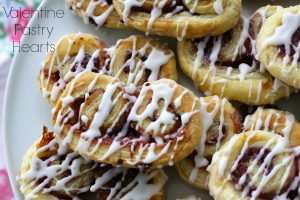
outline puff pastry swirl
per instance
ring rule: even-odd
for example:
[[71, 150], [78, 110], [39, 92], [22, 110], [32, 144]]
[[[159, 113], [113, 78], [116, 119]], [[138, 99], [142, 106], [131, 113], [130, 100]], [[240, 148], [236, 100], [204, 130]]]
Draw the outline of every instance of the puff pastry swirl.
[[201, 142], [193, 153], [186, 158], [179, 162], [175, 165], [177, 170], [182, 178], [187, 182], [201, 189], [207, 190], [207, 183], [209, 174], [206, 168], [210, 165], [211, 159], [214, 153], [227, 141], [235, 134], [241, 133], [242, 127], [242, 122], [241, 117], [239, 113], [226, 99], [222, 99], [216, 96], [211, 97], [202, 97], [199, 99], [200, 103], [199, 111], [200, 111], [203, 121], [203, 125]]
[[177, 80], [176, 63], [174, 53], [168, 48], [166, 44], [144, 36], [134, 36], [124, 39], [118, 40], [116, 45], [109, 48], [97, 37], [89, 34], [78, 33], [74, 34], [65, 35], [57, 42], [55, 51], [49, 53], [41, 68], [38, 78], [38, 85], [44, 97], [53, 105], [56, 103], [68, 83], [79, 73], [86, 71], [93, 71], [91, 72], [106, 74], [117, 77], [128, 85], [139, 86], [148, 81], [154, 81], [161, 78], [168, 78], [173, 80]]
[[71, 34], [63, 36], [55, 45], [56, 47], [54, 52], [49, 52], [44, 62], [43, 63], [37, 78], [39, 88], [46, 99], [53, 105], [56, 103], [67, 84], [69, 82], [73, 79], [75, 75], [84, 71], [88, 71], [99, 72], [106, 63], [108, 59], [104, 50], [107, 47], [106, 44], [95, 36], [88, 34], [77, 33], [79, 34]]
[[117, 13], [114, 8], [111, 1], [105, 0], [96, 0], [98, 1], [92, 0], [65, 0], [66, 3], [69, 8], [74, 11], [75, 14], [82, 18], [85, 24], [92, 24], [97, 28], [103, 26], [122, 29], [123, 29], [128, 27], [123, 23], [122, 19]]
[[193, 93], [169, 79], [163, 79], [149, 83], [137, 88], [127, 87], [119, 80], [111, 77], [90, 72], [79, 74], [76, 79], [69, 83], [61, 98], [54, 109], [53, 116], [53, 121], [55, 128], [61, 139], [67, 143], [71, 149], [92, 160], [98, 161], [109, 164], [119, 164], [126, 167], [137, 167], [139, 166], [154, 167], [165, 165], [171, 165], [187, 156], [193, 151], [200, 141], [202, 124], [200, 114], [196, 109], [199, 103]]
[[282, 136], [273, 133], [261, 131], [251, 131], [233, 136], [230, 141], [225, 144], [221, 148], [213, 157], [212, 163], [210, 168], [209, 187], [210, 194], [217, 200], [228, 199], [229, 196], [232, 199], [299, 199], [299, 179], [300, 175], [299, 166], [299, 148], [291, 148]]
[[[97, 192], [99, 196], [98, 200], [124, 199], [143, 200], [159, 200], [163, 199], [163, 187], [167, 179], [167, 177], [162, 170], [157, 169], [153, 170], [135, 169], [128, 169], [120, 167], [114, 167], [109, 165], [105, 165], [84, 159], [78, 154], [70, 150], [59, 141], [56, 135], [52, 132], [48, 132], [48, 130], [45, 126], [42, 138], [33, 144], [24, 156], [22, 162], [18, 180], [20, 184], [21, 191], [26, 199], [41, 200], [78, 199], [78, 194], [89, 192]], [[147, 188], [147, 193], [141, 191], [140, 188]]]
[[255, 50], [256, 36], [264, 20], [282, 7], [265, 7], [258, 10], [250, 19], [242, 18], [237, 26], [224, 34], [217, 37], [206, 37], [201, 39], [191, 40], [185, 40], [178, 43], [177, 51], [181, 68], [185, 74], [193, 80], [197, 88], [206, 95], [216, 95], [247, 104], [253, 105], [272, 104], [277, 100], [284, 97], [289, 96], [293, 89], [283, 83], [279, 80], [271, 76], [255, 58], [256, 53]]
[[244, 131], [259, 130], [271, 132], [281, 135], [289, 142], [291, 146], [299, 146], [300, 144], [300, 126], [299, 122], [295, 119], [295, 116], [291, 113], [286, 111], [282, 111], [275, 109], [268, 109], [260, 107], [251, 115], [249, 115], [245, 118], [243, 128], [244, 126]]
[[264, 65], [271, 74], [285, 83], [296, 88], [300, 89], [300, 20], [300, 5], [288, 8], [287, 8], [277, 12], [266, 21], [263, 25], [259, 33], [257, 43], [258, 58]]
[[151, 0], [147, 0], [143, 1], [139, 0], [113, 0], [113, 3], [118, 13], [122, 18], [125, 24], [138, 30], [148, 33], [166, 36], [176, 37], [180, 40], [184, 38], [196, 38], [211, 35], [217, 35], [225, 32], [235, 26], [238, 21], [238, 17], [241, 11], [241, 0], [209, 0], [205, 1], [185, 0], [180, 1], [166, 0], [157, 1]]

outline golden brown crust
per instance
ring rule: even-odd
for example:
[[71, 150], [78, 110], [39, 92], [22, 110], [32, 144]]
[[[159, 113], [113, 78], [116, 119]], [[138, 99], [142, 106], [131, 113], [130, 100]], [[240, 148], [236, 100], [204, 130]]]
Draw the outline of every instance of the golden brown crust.
[[[70, 172], [63, 169], [65, 167], [58, 167], [63, 161], [63, 157], [56, 157], [57, 153], [58, 145], [56, 142], [53, 146], [48, 144], [55, 142], [54, 141], [53, 133], [48, 131], [46, 127], [44, 127], [43, 137], [35, 142], [24, 155], [22, 161], [18, 180], [20, 185], [20, 189], [22, 193], [26, 199], [47, 200], [58, 200], [64, 198], [71, 198], [79, 194], [89, 185], [93, 184], [95, 173], [93, 170], [93, 164], [87, 163], [81, 166], [79, 170], [82, 170], [81, 176], [76, 176], [69, 180], [66, 177], [66, 175], [71, 176]], [[46, 166], [39, 166], [38, 163], [40, 163], [38, 159], [42, 160], [46, 160], [51, 157], [54, 158], [51, 162], [45, 161], [46, 162], [40, 161], [45, 164], [47, 163], [49, 168], [51, 166], [57, 168], [58, 171], [56, 175], [53, 174], [53, 170], [48, 171], [49, 176], [47, 178]], [[64, 183], [65, 189], [61, 186], [58, 188], [56, 184], [64, 179]], [[37, 169], [45, 171], [34, 173]], [[45, 177], [40, 177], [43, 173]], [[73, 158], [74, 160], [77, 158]], [[51, 189], [49, 188], [54, 187]]]
[[42, 66], [38, 78], [38, 85], [44, 97], [53, 105], [56, 103], [66, 86], [75, 76], [84, 71], [91, 71], [97, 73], [102, 73], [117, 77], [127, 85], [141, 86], [148, 81], [154, 81], [163, 78], [168, 78], [177, 81], [176, 62], [174, 53], [169, 49], [165, 43], [143, 36], [132, 36], [128, 38], [119, 40], [116, 45], [109, 48], [100, 40], [95, 36], [88, 34], [77, 33], [77, 34], [64, 35], [56, 45], [55, 52], [50, 52]]
[[[94, 162], [83, 159], [78, 154], [68, 150], [66, 146], [62, 146], [55, 134], [49, 131], [45, 126], [43, 132], [43, 137], [32, 145], [23, 158], [19, 176], [20, 189], [26, 199], [32, 199], [53, 200], [78, 198], [78, 194], [89, 192], [96, 192], [100, 195], [98, 200], [106, 200], [109, 196], [118, 199], [125, 196], [134, 196], [138, 198], [140, 195], [151, 200], [162, 200], [164, 193], [164, 185], [167, 180], [166, 174], [160, 169], [149, 170], [137, 169], [127, 169], [119, 167], [115, 167]], [[150, 190], [147, 194], [143, 193], [139, 188], [146, 188]]]
[[[255, 72], [248, 74], [245, 79], [241, 81], [239, 77], [238, 77], [240, 73], [238, 69], [233, 69], [232, 74], [228, 76], [227, 73], [226, 67], [221, 66], [216, 69], [216, 73], [215, 75], [210, 72], [208, 68], [204, 67], [198, 69], [195, 73], [194, 81], [198, 89], [209, 95], [216, 95], [233, 100], [252, 105], [272, 104], [279, 99], [290, 95], [292, 89], [284, 85], [277, 80], [276, 79], [274, 83], [274, 78], [267, 73]], [[191, 78], [193, 77], [193, 69], [195, 58], [189, 50], [193, 48], [192, 42], [188, 41], [184, 41], [179, 43], [177, 49], [180, 66], [184, 73]], [[278, 85], [281, 88], [277, 88]]]
[[[183, 5], [187, 8], [194, 11], [197, 14], [219, 14], [216, 11], [215, 6], [216, 5], [214, 5], [216, 1], [212, 1], [208, 0], [204, 1], [200, 1], [200, 2], [196, 0], [182, 0]], [[227, 1], [225, 0], [221, 2], [223, 4], [221, 5], [224, 9], [224, 6], [226, 6]], [[196, 3], [196, 7], [195, 5]]]
[[45, 125], [43, 128], [43, 134], [41, 139], [37, 145], [37, 147], [38, 149], [43, 147], [50, 143], [50, 141], [51, 141], [55, 138], [55, 134], [53, 132], [49, 132], [47, 127]]
[[[84, 23], [88, 23], [92, 24], [98, 28], [101, 26], [106, 26], [106, 27], [122, 29], [129, 28], [123, 22], [113, 7], [114, 6], [107, 1], [99, 2], [92, 0], [65, 0], [68, 7], [72, 10], [80, 17], [83, 19]], [[98, 19], [99, 21], [96, 20]]]
[[[295, 7], [286, 8], [282, 10], [277, 12], [265, 21], [259, 33], [257, 43], [257, 50], [259, 59], [265, 66], [270, 73], [275, 77], [279, 79], [285, 83], [296, 88], [300, 88], [300, 69], [299, 71], [300, 66], [299, 55], [300, 51], [299, 46], [300, 36], [299, 15], [300, 6], [293, 6]], [[288, 34], [285, 36], [281, 33], [278, 32], [281, 28], [281, 32], [285, 32], [287, 28], [291, 30], [297, 29], [291, 34], [293, 35]], [[288, 19], [283, 24], [283, 18], [289, 14], [296, 16]], [[279, 34], [276, 36], [276, 30]], [[289, 48], [290, 52], [291, 53], [287, 53]], [[286, 37], [284, 39], [280, 37]]]
[[244, 123], [244, 130], [246, 131], [257, 130], [262, 130], [276, 133], [277, 134], [281, 135], [287, 139], [291, 145], [295, 147], [300, 145], [300, 125], [293, 114], [286, 111], [282, 111], [275, 109], [268, 109], [258, 108], [254, 114], [250, 115], [247, 116]]
[[[101, 181], [107, 181], [105, 180], [109, 174], [111, 180], [102, 186], [102, 188], [96, 191], [97, 193], [97, 200], [118, 199], [126, 198], [131, 199], [139, 199], [160, 200], [164, 200], [164, 185], [167, 179], [166, 174], [161, 169], [157, 169], [146, 171], [148, 170], [143, 171], [140, 169], [135, 169], [133, 168], [129, 169], [125, 169], [119, 173], [115, 173], [116, 168], [110, 166], [107, 174], [106, 170], [104, 165], [97, 173], [98, 177], [104, 177]], [[111, 187], [111, 191], [109, 193], [105, 185], [109, 185]], [[152, 177], [146, 182], [148, 183], [144, 182], [144, 179], [150, 177]], [[143, 191], [147, 189], [149, 191]], [[139, 189], [144, 189], [142, 191]]]
[[[171, 79], [177, 81], [176, 61], [174, 52], [168, 48], [167, 44], [151, 38], [144, 36], [140, 35], [136, 35], [125, 39], [120, 40], [116, 43], [114, 55], [112, 59], [110, 67], [112, 67], [110, 75], [118, 77], [122, 81], [127, 84], [131, 82], [138, 82], [134, 84], [138, 86], [144, 85], [143, 84], [148, 81], [152, 81], [160, 79], [165, 78]], [[130, 62], [134, 62], [136, 66], [131, 66]], [[143, 73], [140, 77], [139, 73]], [[140, 63], [142, 66], [138, 67]]]
[[[221, 14], [213, 14], [209, 13], [201, 14], [192, 14], [189, 10], [185, 8], [177, 13], [174, 14], [170, 17], [165, 17], [167, 13], [162, 12], [163, 14], [156, 19], [155, 19], [151, 28], [147, 30], [147, 27], [151, 17], [151, 11], [153, 8], [153, 1], [145, 1], [142, 6], [131, 9], [128, 18], [122, 19], [124, 20], [128, 19], [128, 25], [140, 31], [147, 32], [154, 34], [166, 36], [176, 37], [180, 39], [185, 38], [199, 38], [204, 36], [213, 35], [217, 35], [225, 32], [235, 26], [238, 21], [238, 17], [240, 16], [241, 8], [241, 0], [225, 0], [226, 4], [224, 6], [224, 12]], [[124, 0], [112, 0], [116, 10], [120, 16], [123, 16], [124, 10]], [[170, 13], [175, 10], [175, 6], [169, 6], [172, 2], [168, 4], [168, 0], [165, 9], [171, 9]], [[178, 6], [182, 6], [182, 2], [179, 3]]]
[[[88, 34], [79, 33], [77, 34], [69, 34], [64, 36], [56, 43], [55, 47], [55, 51], [49, 52], [46, 58], [41, 67], [37, 80], [40, 91], [42, 92], [44, 97], [48, 100], [50, 104], [54, 105], [60, 96], [66, 84], [72, 80], [76, 74], [84, 70], [87, 66], [91, 58], [93, 58], [94, 67], [90, 70], [99, 71], [104, 64], [106, 59], [104, 48], [106, 48], [106, 44], [95, 36]], [[98, 51], [99, 51], [99, 54], [93, 57], [92, 55]], [[77, 56], [80, 55], [80, 58]]]
[[[249, 22], [245, 19], [241, 20], [239, 24], [230, 31], [216, 38], [207, 38], [200, 40], [185, 40], [178, 43], [177, 49], [181, 70], [195, 82], [196, 87], [207, 95], [216, 95], [247, 104], [253, 105], [272, 104], [276, 101], [284, 97], [289, 96], [293, 89], [274, 78], [260, 66], [259, 62], [255, 60], [254, 50], [252, 44], [255, 44], [256, 32], [259, 29], [262, 18], [256, 16], [261, 12], [267, 12], [266, 18], [278, 7], [267, 7], [261, 9], [255, 13]], [[245, 38], [245, 31], [250, 31], [249, 35]], [[214, 57], [212, 52], [217, 53]], [[247, 27], [250, 22], [250, 29]]]
[[[275, 199], [283, 196], [285, 197], [296, 188], [298, 188], [296, 180], [299, 173], [296, 163], [297, 163], [296, 153], [289, 146], [281, 136], [269, 132], [259, 131], [251, 131], [235, 135], [231, 140], [221, 147], [221, 149], [214, 155], [211, 167], [210, 166], [209, 188], [210, 194], [217, 200], [226, 200], [229, 194], [232, 199], [248, 199], [252, 198], [261, 199]], [[291, 185], [293, 182], [294, 186]], [[297, 195], [297, 190], [295, 194]]]
[[[239, 114], [226, 99], [221, 99], [215, 96], [216, 97], [207, 97], [201, 98], [200, 105], [203, 108], [199, 108], [203, 119], [204, 126], [206, 126], [206, 133], [204, 129], [202, 134], [206, 134], [206, 139], [205, 143], [200, 144], [197, 151], [195, 150], [191, 155], [179, 162], [175, 165], [177, 170], [182, 178], [187, 182], [201, 189], [207, 190], [207, 183], [209, 174], [206, 168], [210, 163], [210, 161], [213, 155], [218, 149], [222, 145], [229, 140], [235, 134], [241, 132], [242, 125], [241, 121], [241, 117]], [[195, 164], [202, 158], [207, 159], [208, 162], [207, 165], [200, 167]], [[205, 145], [203, 153], [201, 153], [201, 145], [204, 146]], [[219, 137], [222, 137], [219, 142], [218, 139]]]
[[[20, 177], [24, 176], [25, 173], [30, 169], [30, 165], [31, 159], [34, 154], [36, 151], [36, 145], [37, 145], [39, 141], [38, 141], [34, 144], [37, 144], [30, 147], [30, 148], [23, 157], [19, 174], [19, 183], [21, 188], [23, 187], [28, 189], [23, 190], [21, 189], [22, 194], [26, 197], [28, 195], [34, 190], [34, 188], [33, 186], [29, 187], [29, 185], [32, 183], [21, 178]], [[44, 194], [40, 193], [41, 194], [38, 194], [36, 199], [47, 200], [58, 200], [58, 198], [48, 194]]]
[[[68, 85], [63, 95], [61, 101], [57, 103], [53, 117], [53, 122], [56, 127], [61, 127], [61, 138], [68, 138], [70, 148], [76, 151], [82, 155], [91, 159], [109, 164], [120, 164], [126, 167], [136, 167], [140, 165], [144, 165], [154, 167], [171, 164], [182, 159], [192, 152], [197, 145], [201, 136], [201, 122], [200, 113], [195, 108], [198, 104], [193, 93], [172, 81], [167, 79], [163, 79], [150, 83], [146, 83], [140, 90], [139, 94], [136, 99], [132, 97], [136, 92], [132, 90], [130, 95], [123, 89], [123, 85], [117, 80], [105, 75], [98, 75], [94, 73], [84, 73], [79, 77]], [[107, 112], [113, 115], [104, 114], [104, 120], [98, 133], [93, 131], [99, 124], [95, 126], [94, 118], [101, 108], [99, 105], [105, 105], [100, 102], [105, 102], [106, 106], [113, 106]], [[74, 116], [70, 120], [65, 119], [72, 104], [62, 104], [63, 100], [73, 98], [73, 102], [78, 102], [77, 100], [82, 99], [81, 104], [82, 112], [74, 111]], [[76, 128], [70, 134], [70, 130], [73, 125], [78, 124], [78, 119], [82, 119], [83, 114], [87, 119], [87, 125]], [[106, 98], [109, 92], [117, 103], [111, 104], [110, 98]], [[87, 93], [91, 94], [85, 99], [81, 98]], [[94, 140], [95, 138], [89, 134], [96, 135], [100, 140]], [[94, 87], [90, 88], [89, 86], [94, 79]], [[140, 120], [136, 121], [135, 117], [140, 115]], [[181, 98], [179, 105], [176, 100]], [[174, 120], [168, 121], [170, 116]], [[134, 102], [127, 101], [133, 98]], [[112, 137], [120, 138], [118, 141]], [[163, 94], [166, 91], [169, 95]], [[114, 143], [114, 150], [111, 149]], [[96, 91], [98, 95], [93, 95]], [[160, 124], [159, 127], [154, 124]], [[157, 90], [154, 88], [162, 88]], [[147, 107], [150, 103], [151, 107]], [[113, 130], [117, 132], [109, 132]], [[74, 117], [77, 118], [74, 122]]]

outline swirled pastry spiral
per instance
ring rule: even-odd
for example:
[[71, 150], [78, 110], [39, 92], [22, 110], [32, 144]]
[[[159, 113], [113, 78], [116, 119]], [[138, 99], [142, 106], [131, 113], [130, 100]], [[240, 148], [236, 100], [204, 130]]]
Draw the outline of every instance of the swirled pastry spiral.
[[200, 141], [202, 124], [200, 114], [196, 108], [199, 106], [193, 93], [169, 79], [163, 79], [149, 83], [149, 82], [138, 88], [127, 86], [117, 79], [109, 76], [88, 72], [79, 74], [67, 87], [56, 106], [53, 113], [53, 121], [56, 131], [64, 142], [68, 143], [71, 149], [92, 160], [98, 161], [109, 164], [119, 164], [126, 167], [148, 166], [155, 167], [165, 165], [171, 165], [175, 162], [181, 160], [192, 152]]
[[112, 6], [112, 1], [108, 0], [65, 0], [68, 7], [72, 10], [79, 16], [82, 18], [85, 24], [89, 24], [89, 23], [94, 25], [98, 28], [102, 26], [105, 26], [113, 28], [127, 28], [127, 26], [123, 23], [122, 19], [117, 13], [115, 10], [113, 4]]
[[[53, 132], [48, 132], [47, 128], [44, 127], [43, 137], [34, 144], [30, 148], [24, 156], [21, 167], [19, 178], [20, 187], [25, 199], [48, 200], [71, 199], [78, 199], [78, 195], [90, 191], [99, 193], [99, 199], [104, 200], [121, 199], [148, 200], [159, 200], [163, 199], [163, 186], [168, 178], [162, 170], [127, 169], [120, 167], [114, 167], [86, 160], [76, 153], [71, 151], [61, 143]], [[139, 190], [146, 187], [147, 192]]]
[[271, 132], [281, 135], [293, 146], [299, 146], [300, 144], [300, 125], [298, 121], [296, 121], [295, 116], [291, 113], [285, 111], [281, 111], [276, 109], [264, 109], [260, 107], [259, 107], [254, 114], [250, 115], [247, 116], [244, 122], [244, 130], [247, 131], [256, 130], [260, 130], [264, 131]]
[[204, 1], [192, 0], [160, 0], [162, 1], [147, 0], [143, 1], [139, 0], [113, 0], [113, 3], [117, 12], [122, 18], [125, 24], [138, 30], [148, 33], [166, 36], [176, 37], [180, 40], [183, 38], [196, 38], [211, 35], [217, 35], [225, 32], [235, 26], [241, 11], [241, 0], [208, 0]]
[[48, 99], [51, 104], [55, 104], [59, 98], [67, 83], [71, 81], [75, 75], [84, 71], [90, 71], [98, 73], [102, 73], [117, 77], [128, 85], [132, 84], [136, 86], [139, 86], [148, 81], [153, 81], [162, 78], [177, 79], [176, 68], [176, 62], [174, 54], [165, 44], [153, 39], [143, 36], [133, 36], [118, 41], [116, 45], [109, 48], [100, 40], [96, 37], [92, 35], [78, 33], [80, 34], [72, 34], [62, 37], [60, 41], [56, 44], [56, 48], [54, 52], [50, 52], [42, 66], [38, 78], [39, 87], [42, 92], [44, 97]]
[[300, 5], [288, 8], [287, 8], [277, 12], [272, 16], [264, 23], [258, 36], [257, 44], [258, 58], [272, 75], [287, 84], [295, 87], [300, 89], [300, 20]]
[[177, 81], [176, 62], [174, 53], [168, 48], [166, 43], [163, 43], [145, 36], [131, 36], [131, 37], [117, 41], [116, 45], [107, 50], [110, 55], [111, 59], [109, 70], [106, 74], [116, 77], [128, 85], [134, 84], [135, 86], [139, 86], [143, 85], [147, 81], [151, 82], [162, 78], [166, 78], [171, 79]]
[[247, 104], [255, 105], [266, 104], [272, 104], [279, 99], [290, 95], [292, 89], [277, 79], [273, 78], [255, 58], [256, 53], [255, 50], [256, 36], [262, 23], [273, 13], [282, 7], [276, 7], [270, 6], [259, 9], [250, 19], [242, 17], [238, 25], [224, 34], [217, 37], [206, 37], [201, 39], [189, 40], [185, 40], [178, 43], [177, 51], [181, 67], [184, 73], [192, 79], [195, 83], [196, 87], [207, 95], [216, 95]]
[[106, 47], [105, 43], [100, 40], [95, 36], [88, 34], [83, 34], [80, 33], [76, 34], [70, 34], [63, 37], [56, 43], [56, 47], [54, 52], [49, 52], [45, 61], [43, 62], [42, 67], [38, 76], [38, 84], [41, 91], [43, 95], [51, 104], [55, 104], [61, 94], [67, 83], [73, 79], [75, 75], [82, 72], [86, 70], [88, 71], [99, 72], [106, 63], [107, 58], [106, 53], [104, 50]]
[[59, 148], [59, 144], [55, 137], [54, 133], [48, 132], [47, 128], [44, 128], [43, 137], [34, 144], [30, 148], [24, 156], [22, 162], [19, 178], [20, 187], [21, 191], [26, 199], [42, 199], [46, 200], [51, 199], [65, 199], [74, 197], [81, 193], [89, 191], [89, 187], [93, 183], [95, 170], [97, 166], [97, 164], [88, 161], [84, 159], [76, 153], [68, 151], [67, 149]]
[[148, 170], [131, 168], [131, 169], [124, 168], [120, 167], [115, 167], [102, 165], [96, 173], [97, 177], [93, 186], [90, 187], [92, 192], [97, 191], [97, 200], [112, 200], [116, 199], [125, 200], [164, 200], [164, 191], [163, 187], [167, 180], [167, 175], [160, 169]]
[[209, 165], [211, 161], [212, 156], [219, 148], [223, 144], [227, 141], [236, 133], [240, 133], [242, 128], [241, 118], [239, 114], [226, 99], [222, 99], [216, 96], [211, 97], [204, 97], [199, 99], [200, 102], [200, 106], [199, 110], [203, 119], [203, 123], [202, 136], [201, 141], [197, 148], [191, 155], [175, 164], [176, 167], [181, 177], [187, 182], [201, 189], [207, 189], [208, 172], [206, 169]]
[[299, 163], [299, 148], [291, 148], [283, 137], [273, 133], [261, 131], [251, 131], [234, 135], [213, 157], [212, 163], [210, 167], [210, 175], [208, 184], [210, 193], [216, 200], [229, 199], [266, 199], [299, 199], [299, 182], [300, 178]]

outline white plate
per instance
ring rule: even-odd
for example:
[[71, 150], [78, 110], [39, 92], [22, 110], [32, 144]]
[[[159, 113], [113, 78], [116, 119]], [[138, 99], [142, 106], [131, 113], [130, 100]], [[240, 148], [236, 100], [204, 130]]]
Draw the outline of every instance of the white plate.
[[[43, 124], [52, 127], [50, 110], [52, 109], [43, 98], [38, 89], [36, 81], [36, 77], [41, 64], [47, 53], [44, 52], [40, 53], [16, 53], [10, 73], [5, 97], [4, 110], [4, 139], [6, 158], [10, 181], [15, 195], [17, 199], [22, 199], [16, 179], [22, 156], [33, 142], [41, 135], [42, 128]], [[54, 33], [48, 40], [46, 36], [24, 36], [22, 42], [31, 44], [48, 42], [52, 43], [56, 41], [65, 34], [77, 32], [85, 32], [97, 35], [110, 45], [115, 43], [117, 39], [124, 38], [137, 32], [126, 30], [118, 30], [103, 28], [96, 30], [90, 25], [84, 25], [82, 21], [70, 11], [66, 8], [63, 0], [45, 0], [41, 6], [46, 7], [53, 10], [64, 9], [66, 16], [62, 19], [42, 19], [35, 16], [32, 20], [30, 26], [37, 26], [39, 23], [41, 26], [54, 27]], [[171, 200], [193, 194], [203, 197], [202, 199], [210, 199], [208, 193], [197, 189], [183, 182], [177, 175], [175, 170], [168, 168], [165, 170], [170, 175], [166, 188], [166, 195], [168, 200]], [[257, 3], [252, 0], [244, 1], [244, 13], [248, 15], [258, 8], [269, 3], [284, 5], [296, 5], [300, 0], [279, 0], [275, 1], [265, 0], [257, 0]], [[293, 112], [300, 121], [300, 111], [299, 109], [300, 95], [294, 95], [290, 99], [279, 102], [279, 108]], [[182, 75], [180, 75], [180, 83], [190, 88], [194, 88], [192, 82]], [[176, 40], [162, 38], [170, 43], [170, 47], [174, 48], [176, 44]]]

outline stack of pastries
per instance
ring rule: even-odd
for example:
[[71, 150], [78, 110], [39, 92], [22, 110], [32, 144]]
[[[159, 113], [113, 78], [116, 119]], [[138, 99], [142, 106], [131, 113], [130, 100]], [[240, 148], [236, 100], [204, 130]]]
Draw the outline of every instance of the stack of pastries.
[[[94, 193], [95, 199], [108, 200], [155, 200], [164, 199], [164, 187], [168, 178], [164, 171], [164, 166], [174, 166], [184, 181], [210, 194], [215, 200], [240, 199], [300, 199], [300, 124], [292, 113], [280, 110], [274, 104], [279, 100], [297, 92], [300, 86], [300, 5], [287, 8], [279, 6], [267, 6], [260, 8], [249, 17], [241, 16], [242, 6], [241, 0], [162, 0], [158, 1], [144, 0], [66, 0], [67, 6], [87, 23], [119, 29], [135, 29], [146, 33], [178, 38], [177, 55], [181, 71], [192, 80], [195, 86], [204, 96], [199, 97], [190, 90], [178, 83], [175, 54], [165, 43], [147, 36], [137, 35], [118, 40], [113, 46], [107, 46], [104, 41], [93, 35], [82, 33], [64, 35], [58, 42], [54, 52], [49, 52], [38, 74], [37, 82], [42, 95], [52, 106], [53, 132], [43, 127], [42, 136], [30, 148], [24, 156], [18, 178], [20, 189], [26, 199], [79, 199], [83, 193]], [[188, 197], [177, 197], [184, 199], [200, 199], [192, 194]]]

